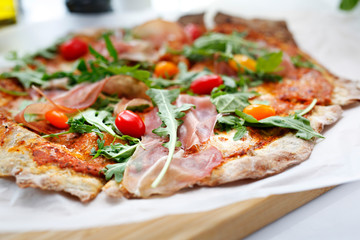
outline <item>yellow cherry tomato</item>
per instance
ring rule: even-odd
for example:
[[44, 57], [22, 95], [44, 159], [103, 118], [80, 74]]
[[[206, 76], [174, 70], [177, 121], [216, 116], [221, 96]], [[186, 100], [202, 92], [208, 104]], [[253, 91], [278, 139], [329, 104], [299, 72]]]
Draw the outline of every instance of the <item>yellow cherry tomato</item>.
[[257, 104], [251, 104], [253, 105], [248, 105], [248, 106], [244, 108], [243, 112], [247, 114], [252, 116], [258, 120], [264, 119], [265, 118], [270, 117], [275, 115], [275, 109], [272, 107], [267, 105]]
[[168, 61], [160, 61], [155, 65], [155, 69], [154, 72], [155, 76], [165, 78], [170, 78], [177, 74], [179, 71], [178, 67], [173, 63]]
[[229, 60], [229, 64], [231, 68], [237, 71], [245, 72], [244, 71], [244, 67], [250, 70], [255, 71], [256, 69], [256, 61], [253, 59], [245, 55], [239, 54], [237, 54], [233, 56], [233, 59]]

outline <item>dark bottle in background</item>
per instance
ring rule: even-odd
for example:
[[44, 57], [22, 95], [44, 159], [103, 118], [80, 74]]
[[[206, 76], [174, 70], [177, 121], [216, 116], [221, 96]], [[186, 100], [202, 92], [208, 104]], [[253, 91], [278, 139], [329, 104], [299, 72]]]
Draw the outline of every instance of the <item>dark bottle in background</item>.
[[66, 5], [70, 12], [83, 13], [99, 13], [111, 11], [111, 0], [66, 0]]

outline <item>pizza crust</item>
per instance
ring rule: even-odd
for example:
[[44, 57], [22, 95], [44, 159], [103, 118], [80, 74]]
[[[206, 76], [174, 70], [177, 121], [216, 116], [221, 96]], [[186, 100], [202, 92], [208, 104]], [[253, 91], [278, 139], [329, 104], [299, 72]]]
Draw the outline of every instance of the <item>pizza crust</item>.
[[246, 19], [229, 15], [220, 12], [215, 15], [214, 20], [216, 24], [231, 24], [243, 26], [246, 30], [247, 29], [253, 30], [267, 37], [271, 37], [281, 41], [281, 42], [289, 44], [296, 46], [296, 43], [291, 33], [288, 29], [287, 25], [285, 21], [279, 21], [259, 19]]
[[[7, 118], [4, 113], [0, 112], [0, 177], [4, 177], [11, 176], [15, 177], [17, 185], [22, 188], [31, 187], [54, 191], [63, 191], [77, 197], [84, 202], [91, 200], [99, 193], [103, 185], [102, 179], [85, 174], [76, 172], [70, 169], [65, 169], [49, 164], [39, 166], [34, 160], [32, 149], [32, 144], [47, 142], [42, 137], [26, 129], [19, 126]], [[64, 147], [59, 145], [59, 148]]]
[[[262, 148], [254, 150], [248, 151], [246, 156], [238, 157], [233, 157], [227, 158], [225, 163], [213, 170], [210, 176], [202, 180], [198, 185], [204, 185], [213, 186], [226, 183], [244, 179], [257, 179], [261, 178], [282, 172], [290, 167], [298, 164], [309, 158], [310, 155], [315, 144], [314, 140], [307, 141], [296, 137], [294, 133], [290, 132]], [[311, 116], [309, 117], [312, 127], [319, 132], [322, 131], [325, 125], [329, 125], [334, 123], [341, 117], [342, 111], [341, 107], [337, 105], [331, 106], [317, 106], [313, 111]], [[225, 146], [231, 146], [233, 141], [231, 136]], [[214, 140], [216, 136], [213, 136], [211, 140], [213, 145], [220, 146], [215, 142], [219, 140]], [[230, 154], [226, 151], [231, 151], [231, 147], [223, 150], [223, 155]]]

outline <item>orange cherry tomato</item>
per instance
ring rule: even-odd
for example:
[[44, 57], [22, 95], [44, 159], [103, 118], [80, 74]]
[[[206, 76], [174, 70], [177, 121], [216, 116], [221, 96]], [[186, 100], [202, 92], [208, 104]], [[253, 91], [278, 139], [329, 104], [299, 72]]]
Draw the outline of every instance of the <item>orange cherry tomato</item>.
[[258, 120], [264, 119], [265, 118], [270, 117], [275, 115], [275, 109], [272, 107], [267, 105], [257, 104], [251, 104], [253, 105], [248, 105], [248, 106], [244, 108], [243, 112], [247, 114], [252, 116]]
[[249, 57], [245, 55], [239, 54], [237, 54], [233, 56], [233, 59], [229, 60], [229, 64], [231, 68], [237, 71], [244, 72], [244, 68], [242, 67], [245, 67], [250, 70], [255, 71], [256, 69], [256, 61]]
[[122, 134], [127, 135], [134, 137], [139, 138], [145, 134], [145, 125], [143, 121], [138, 115], [133, 112], [129, 110], [124, 110], [118, 114], [115, 120], [115, 124], [116, 126]]
[[45, 119], [52, 125], [60, 129], [65, 129], [69, 127], [68, 123], [67, 125], [68, 118], [63, 112], [56, 110], [51, 110], [45, 113]]
[[178, 67], [173, 63], [168, 61], [159, 61], [155, 66], [155, 71], [154, 69], [155, 76], [165, 78], [170, 78], [176, 75], [179, 71]]

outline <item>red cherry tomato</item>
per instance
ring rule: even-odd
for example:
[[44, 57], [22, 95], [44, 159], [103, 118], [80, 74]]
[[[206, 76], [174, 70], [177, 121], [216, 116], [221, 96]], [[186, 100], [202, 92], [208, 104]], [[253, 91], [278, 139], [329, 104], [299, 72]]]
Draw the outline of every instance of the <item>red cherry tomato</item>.
[[88, 46], [84, 41], [75, 38], [68, 41], [67, 41], [60, 46], [60, 51], [61, 55], [65, 60], [69, 60], [69, 61], [78, 59], [79, 58], [85, 55], [88, 51]]
[[51, 110], [45, 113], [45, 119], [52, 125], [60, 129], [65, 129], [69, 127], [68, 123], [67, 125], [68, 118], [63, 112], [56, 110]]
[[192, 23], [191, 23], [187, 25], [186, 25], [184, 29], [185, 33], [189, 36], [189, 38], [193, 41], [200, 37], [202, 34], [202, 32], [199, 26]]
[[139, 138], [144, 135], [145, 131], [145, 125], [143, 121], [138, 115], [133, 112], [128, 110], [124, 110], [118, 114], [115, 120], [115, 124], [118, 129], [122, 134], [127, 135], [134, 137]]
[[193, 92], [197, 94], [210, 94], [213, 89], [214, 88], [219, 86], [224, 83], [221, 77], [222, 76], [217, 75], [205, 75], [207, 76], [203, 76], [196, 79], [192, 82], [190, 87]]

